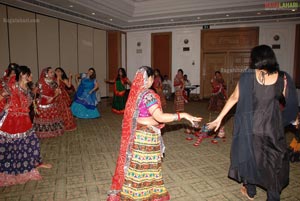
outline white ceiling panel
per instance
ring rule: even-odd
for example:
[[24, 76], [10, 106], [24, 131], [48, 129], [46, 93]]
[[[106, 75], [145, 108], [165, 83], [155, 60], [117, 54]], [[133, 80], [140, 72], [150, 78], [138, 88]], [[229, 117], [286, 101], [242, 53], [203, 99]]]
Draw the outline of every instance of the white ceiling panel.
[[182, 26], [197, 26], [205, 24], [234, 24], [284, 20], [284, 21], [295, 20], [300, 22], [300, 0], [293, 1], [289, 8], [266, 8], [266, 4], [272, 3], [286, 3], [286, 1], [260, 0], [174, 0], [1, 0], [6, 4], [35, 12], [84, 24], [97, 27], [103, 29], [109, 29], [125, 31], [159, 28], [166, 28]]

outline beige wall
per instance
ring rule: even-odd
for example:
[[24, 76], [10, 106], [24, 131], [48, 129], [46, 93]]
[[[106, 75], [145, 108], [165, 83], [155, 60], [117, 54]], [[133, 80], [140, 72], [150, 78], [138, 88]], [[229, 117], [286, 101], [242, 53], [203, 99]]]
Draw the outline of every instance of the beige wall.
[[1, 77], [4, 70], [5, 70], [8, 65], [9, 61], [9, 57], [8, 34], [6, 19], [7, 15], [6, 11], [6, 7], [2, 5], [0, 5], [0, 20], [1, 18], [0, 27], [0, 75]]
[[106, 31], [105, 31], [94, 29], [94, 57], [93, 55], [94, 61], [94, 65], [93, 65], [96, 71], [97, 80], [98, 80], [100, 87], [100, 92], [102, 96], [106, 95], [107, 84], [103, 81], [106, 79], [106, 68], [103, 67], [106, 67]]
[[93, 30], [92, 28], [80, 25], [78, 25], [78, 57], [79, 71], [82, 72], [87, 72], [88, 68], [92, 67], [94, 62], [93, 61], [94, 42], [93, 39]]
[[67, 74], [72, 73], [73, 75], [78, 73], [78, 67], [77, 46], [77, 24], [72, 23], [64, 21], [60, 21], [59, 26], [60, 24], [60, 66], [65, 70]]
[[39, 71], [40, 73], [43, 68], [45, 68], [49, 66], [56, 68], [55, 67], [59, 66], [59, 34], [58, 19], [48, 17], [41, 15], [37, 15], [38, 23], [36, 23], [37, 25], [37, 34], [38, 56], [38, 60]]
[[14, 8], [8, 7], [8, 17], [11, 22], [9, 25], [9, 36], [10, 54], [11, 62], [18, 63], [30, 67], [34, 77], [38, 75], [37, 60], [37, 48], [35, 14], [33, 13]]
[[[101, 95], [106, 97], [106, 85], [102, 82], [106, 76], [107, 68], [106, 63], [106, 31], [101, 30], [86, 26], [68, 22], [59, 19], [30, 12], [0, 4], [0, 17], [2, 21], [0, 23], [0, 77], [10, 62], [14, 62], [23, 65], [29, 66], [33, 72], [34, 80], [37, 80], [42, 69], [48, 66], [56, 67], [60, 66], [68, 73], [75, 74], [87, 71], [88, 67], [94, 67], [97, 73], [97, 78], [101, 86]], [[9, 22], [5, 19], [8, 15]]]

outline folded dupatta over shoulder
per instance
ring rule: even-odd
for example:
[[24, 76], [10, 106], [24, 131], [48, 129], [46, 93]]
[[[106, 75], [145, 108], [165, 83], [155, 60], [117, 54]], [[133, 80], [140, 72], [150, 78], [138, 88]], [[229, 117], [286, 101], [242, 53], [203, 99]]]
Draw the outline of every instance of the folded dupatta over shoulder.
[[174, 87], [180, 87], [180, 89], [183, 89], [184, 85], [183, 76], [177, 73], [174, 79], [174, 85], [173, 83]]
[[[120, 199], [119, 194], [122, 188], [124, 181], [126, 172], [127, 172], [132, 155], [131, 151], [131, 147], [133, 142], [137, 124], [137, 120], [139, 113], [138, 106], [144, 95], [148, 90], [147, 85], [148, 78], [146, 70], [144, 67], [140, 67], [137, 72], [131, 87], [128, 99], [126, 105], [122, 125], [122, 134], [119, 155], [117, 161], [115, 172], [113, 177], [110, 191], [108, 192], [108, 196], [107, 201], [119, 201]], [[160, 105], [159, 98], [158, 100]]]

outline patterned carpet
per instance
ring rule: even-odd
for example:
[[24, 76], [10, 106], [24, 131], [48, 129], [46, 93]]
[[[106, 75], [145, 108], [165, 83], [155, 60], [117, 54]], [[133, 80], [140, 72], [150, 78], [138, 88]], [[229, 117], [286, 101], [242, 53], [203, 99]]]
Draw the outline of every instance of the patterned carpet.
[[[67, 200], [82, 201], [104, 201], [106, 198], [106, 193], [109, 188], [114, 170], [118, 153], [121, 130], [121, 124], [122, 116], [110, 113], [111, 105], [107, 99], [100, 103], [101, 118], [90, 120], [77, 119], [78, 129], [75, 131], [66, 133], [62, 136], [57, 138], [41, 140], [42, 155], [44, 162], [50, 163], [54, 166], [51, 170], [44, 169], [40, 170], [44, 180], [35, 182], [34, 180], [23, 185], [18, 185], [4, 188], [0, 188], [0, 201], [27, 201], [31, 200], [40, 201], [63, 201]], [[197, 147], [192, 146], [196, 139], [189, 141], [185, 140], [184, 127], [185, 121], [169, 124], [163, 130], [163, 136], [166, 147], [166, 151], [163, 163], [163, 175], [165, 180], [165, 184], [170, 193], [172, 201], [229, 201], [247, 200], [240, 194], [240, 189], [241, 185], [231, 180], [227, 177], [227, 173], [229, 165], [229, 161], [232, 126], [232, 119], [227, 122], [225, 129], [227, 134], [227, 141], [215, 145], [211, 143], [209, 138], [205, 140]], [[300, 200], [300, 163], [292, 163], [290, 171], [290, 185], [283, 191], [281, 196], [282, 200], [291, 201]], [[207, 102], [191, 102], [186, 105], [186, 111], [205, 118], [203, 123], [208, 121], [208, 113], [206, 110]], [[258, 193], [255, 200], [261, 201], [266, 200], [266, 192], [258, 188]], [[173, 103], [168, 101], [168, 107], [164, 110], [171, 113], [173, 109]], [[292, 135], [288, 134], [286, 139], [291, 140]]]

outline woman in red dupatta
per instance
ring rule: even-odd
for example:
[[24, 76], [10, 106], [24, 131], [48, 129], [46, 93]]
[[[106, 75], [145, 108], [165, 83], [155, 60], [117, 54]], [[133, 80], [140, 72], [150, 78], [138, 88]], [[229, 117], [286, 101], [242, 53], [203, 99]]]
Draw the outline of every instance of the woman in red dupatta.
[[8, 97], [9, 99], [7, 85], [9, 85], [9, 83], [13, 83], [15, 82], [15, 78], [16, 74], [15, 72], [18, 67], [18, 64], [14, 63], [10, 63], [4, 74], [4, 75], [0, 80], [0, 112], [2, 112], [4, 108], [7, 103], [8, 101], [9, 103]]
[[36, 101], [37, 110], [34, 119], [34, 128], [38, 137], [41, 138], [47, 138], [59, 136], [64, 133], [64, 128], [63, 121], [58, 105], [58, 99], [57, 97], [61, 95], [61, 91], [58, 86], [54, 79], [54, 70], [50, 67], [46, 67], [48, 68], [43, 69], [38, 82], [38, 97]]
[[159, 97], [154, 91], [149, 89], [153, 83], [154, 77], [153, 69], [149, 67], [143, 66], [138, 69], [131, 88], [124, 115], [122, 127], [122, 133], [120, 149], [114, 176], [113, 176], [111, 188], [108, 194], [107, 201], [136, 200], [159, 201], [166, 201], [170, 200], [169, 194], [164, 185], [161, 170], [161, 160], [164, 149], [162, 138], [160, 132], [160, 128], [167, 122], [178, 121], [183, 117], [192, 123], [200, 121], [202, 118], [194, 117], [186, 113], [177, 113], [173, 114], [163, 113]]
[[174, 79], [175, 95], [174, 101], [175, 109], [176, 112], [180, 112], [184, 111], [184, 103], [185, 99], [183, 93], [184, 95], [184, 83], [183, 70], [181, 69], [179, 69]]
[[51, 168], [51, 164], [42, 164], [40, 153], [40, 143], [32, 127], [32, 123], [29, 114], [29, 107], [32, 101], [32, 98], [30, 94], [30, 90], [28, 86], [29, 78], [31, 75], [31, 70], [26, 66], [17, 66], [15, 69], [16, 74], [12, 77], [13, 81], [6, 83], [5, 87], [7, 90], [8, 101], [3, 112], [1, 113], [0, 120], [0, 183], [0, 187], [26, 183], [27, 181], [34, 180], [40, 180], [41, 176], [37, 168]]
[[153, 85], [152, 85], [156, 92], [159, 96], [161, 101], [161, 103], [163, 107], [166, 107], [166, 101], [165, 96], [163, 92], [163, 90], [162, 77], [159, 69], [156, 69], [154, 72], [154, 80]]
[[60, 87], [61, 94], [58, 98], [58, 103], [60, 110], [61, 115], [63, 120], [65, 131], [72, 131], [76, 130], [77, 126], [76, 125], [75, 119], [72, 114], [70, 107], [72, 102], [69, 94], [68, 93], [67, 89], [71, 87], [72, 85], [72, 76], [71, 76], [68, 78], [64, 70], [60, 67], [59, 67], [55, 69], [56, 80], [58, 84], [59, 89]]

